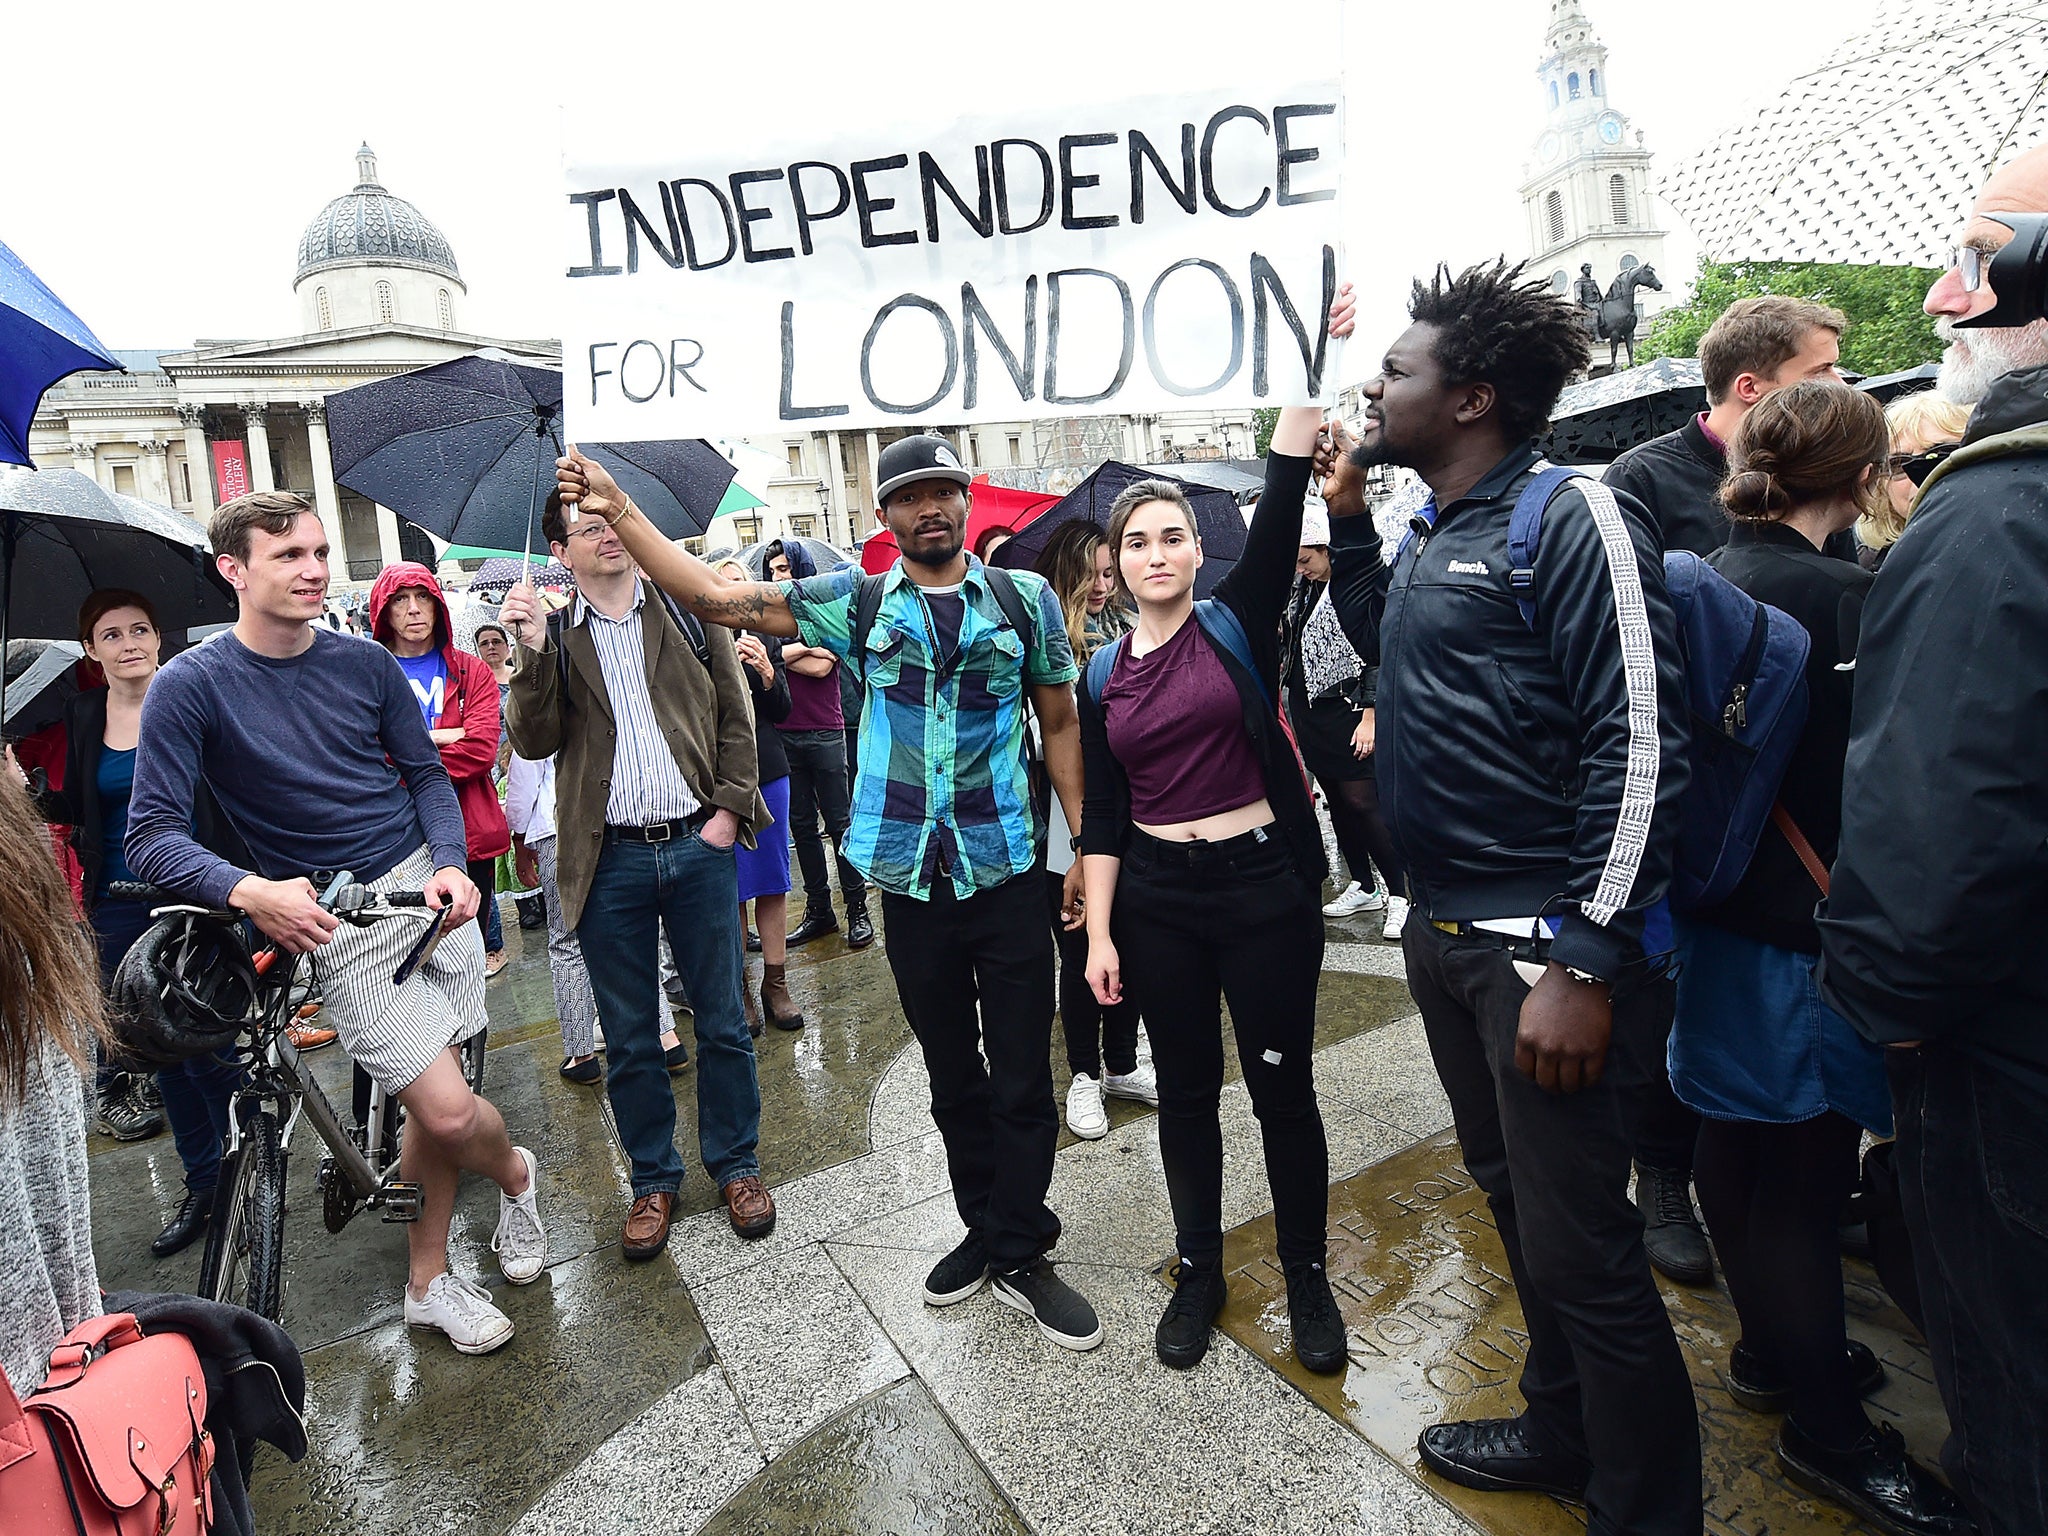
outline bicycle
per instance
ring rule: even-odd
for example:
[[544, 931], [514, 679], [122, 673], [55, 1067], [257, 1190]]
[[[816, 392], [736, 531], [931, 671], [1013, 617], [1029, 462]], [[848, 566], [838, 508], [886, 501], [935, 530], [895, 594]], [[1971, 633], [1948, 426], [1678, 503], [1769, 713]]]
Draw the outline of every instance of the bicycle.
[[[303, 1116], [326, 1147], [317, 1174], [324, 1226], [338, 1234], [360, 1209], [379, 1208], [385, 1222], [410, 1223], [420, 1217], [420, 1186], [396, 1176], [401, 1107], [373, 1080], [364, 1109], [344, 1122], [302, 1061], [287, 1032], [308, 989], [295, 983], [298, 958], [266, 942], [249, 949], [250, 962], [259, 980], [258, 1004], [246, 1028], [248, 1076], [232, 1097], [228, 1137], [222, 1152], [214, 1216], [209, 1225], [197, 1289], [201, 1297], [238, 1304], [278, 1322], [282, 1311], [286, 1166], [293, 1135]], [[424, 929], [392, 976], [400, 987], [426, 960], [446, 930], [447, 909], [428, 907], [423, 891], [375, 893], [345, 872], [332, 875], [318, 901], [323, 910], [357, 927], [397, 918], [419, 922]], [[152, 903], [152, 917], [187, 912], [228, 922], [241, 943], [249, 945], [244, 913], [191, 904], [173, 893], [140, 883], [116, 882], [109, 894]], [[463, 1068], [474, 1092], [482, 1089], [486, 1032], [480, 1031], [461, 1046]]]

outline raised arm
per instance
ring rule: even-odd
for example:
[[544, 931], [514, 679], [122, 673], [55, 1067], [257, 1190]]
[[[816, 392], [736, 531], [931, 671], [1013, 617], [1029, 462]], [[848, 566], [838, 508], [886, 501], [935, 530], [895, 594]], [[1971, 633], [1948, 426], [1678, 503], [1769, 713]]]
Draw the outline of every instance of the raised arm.
[[702, 620], [733, 629], [749, 629], [783, 638], [797, 638], [797, 626], [780, 588], [770, 583], [731, 584], [723, 580], [711, 567], [671, 542], [642, 514], [601, 465], [585, 457], [572, 445], [567, 456], [558, 461], [558, 486], [564, 505], [609, 523], [644, 574]]

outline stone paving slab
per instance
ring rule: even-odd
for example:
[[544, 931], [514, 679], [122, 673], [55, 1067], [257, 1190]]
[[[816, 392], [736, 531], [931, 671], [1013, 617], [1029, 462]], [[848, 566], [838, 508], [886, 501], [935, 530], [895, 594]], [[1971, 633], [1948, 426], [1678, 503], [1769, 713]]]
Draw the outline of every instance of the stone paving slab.
[[[1522, 1407], [1516, 1388], [1527, 1336], [1486, 1200], [1460, 1164], [1456, 1136], [1444, 1132], [1332, 1187], [1330, 1278], [1349, 1327], [1350, 1367], [1342, 1376], [1318, 1377], [1293, 1361], [1270, 1214], [1225, 1235], [1231, 1297], [1218, 1325], [1232, 1338], [1488, 1531], [1515, 1536], [1564, 1536], [1585, 1529], [1584, 1510], [1544, 1496], [1474, 1493], [1422, 1472], [1414, 1444], [1422, 1428], [1441, 1419], [1509, 1415]], [[1666, 1282], [1662, 1287], [1692, 1378], [1702, 1426], [1709, 1536], [1782, 1536], [1864, 1530], [1846, 1515], [1813, 1500], [1781, 1477], [1771, 1452], [1778, 1420], [1742, 1410], [1725, 1389], [1725, 1359], [1740, 1330], [1725, 1289], [1679, 1287]], [[1897, 1424], [1915, 1453], [1932, 1465], [1947, 1427], [1924, 1349], [1865, 1264], [1847, 1263], [1851, 1332], [1876, 1348], [1890, 1376], [1869, 1407]]]

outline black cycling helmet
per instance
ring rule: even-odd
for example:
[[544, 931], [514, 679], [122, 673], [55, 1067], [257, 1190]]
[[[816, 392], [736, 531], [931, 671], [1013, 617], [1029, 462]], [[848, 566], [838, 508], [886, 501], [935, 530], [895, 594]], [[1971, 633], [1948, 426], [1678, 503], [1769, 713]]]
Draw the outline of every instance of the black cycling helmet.
[[154, 922], [126, 953], [116, 971], [111, 990], [112, 1024], [120, 1054], [146, 1067], [165, 1067], [230, 1045], [256, 1013], [258, 979], [246, 949], [228, 923], [205, 914], [173, 913]]

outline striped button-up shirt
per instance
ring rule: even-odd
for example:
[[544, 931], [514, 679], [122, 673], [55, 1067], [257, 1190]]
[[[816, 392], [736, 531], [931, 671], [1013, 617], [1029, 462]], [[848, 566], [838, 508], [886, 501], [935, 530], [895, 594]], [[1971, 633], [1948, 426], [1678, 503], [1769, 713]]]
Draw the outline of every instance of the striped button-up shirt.
[[620, 619], [609, 618], [578, 597], [571, 622], [586, 625], [597, 654], [617, 734], [604, 820], [611, 825], [640, 826], [693, 816], [699, 808], [656, 718], [647, 682], [642, 617], [645, 585], [636, 579], [633, 604]]
[[[935, 880], [947, 877], [961, 897], [989, 888], [1033, 867], [1042, 833], [1024, 758], [1024, 705], [1030, 685], [1070, 684], [1078, 675], [1059, 602], [1043, 579], [1030, 572], [1011, 572], [1021, 596], [1036, 609], [1035, 636], [1029, 649], [1010, 626], [978, 560], [969, 557], [961, 632], [943, 656], [935, 654], [928, 607], [899, 565], [886, 574], [884, 595], [862, 658], [852, 663], [865, 684], [851, 820], [841, 851], [846, 859], [884, 891], [928, 900]], [[853, 569], [782, 585], [803, 641], [847, 661], [859, 571]]]

